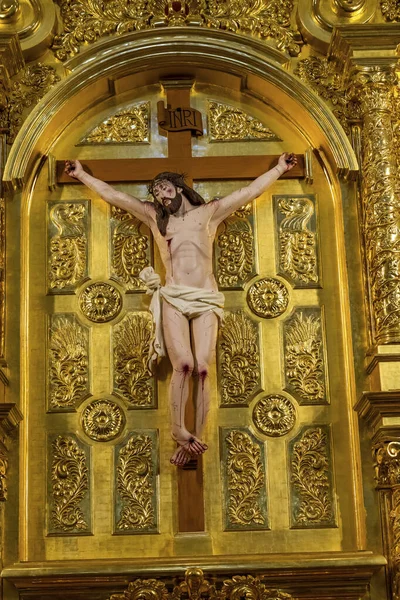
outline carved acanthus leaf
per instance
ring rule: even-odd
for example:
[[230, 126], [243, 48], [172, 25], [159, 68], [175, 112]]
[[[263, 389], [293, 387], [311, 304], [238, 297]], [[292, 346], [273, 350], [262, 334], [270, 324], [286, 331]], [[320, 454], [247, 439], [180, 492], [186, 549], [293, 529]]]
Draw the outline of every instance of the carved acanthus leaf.
[[149, 237], [141, 232], [141, 225], [140, 221], [125, 211], [113, 207], [112, 214], [112, 225], [113, 229], [112, 238], [112, 266], [113, 276], [125, 284], [127, 290], [144, 290], [145, 286], [139, 277], [140, 271], [149, 265], [149, 250], [150, 242]]
[[238, 108], [214, 101], [209, 101], [208, 106], [208, 116], [209, 136], [210, 142], [225, 141], [248, 141], [255, 140], [282, 141], [272, 131], [257, 119], [246, 113]]
[[221, 327], [218, 358], [221, 400], [221, 405], [225, 406], [236, 405], [247, 405], [260, 388], [260, 382], [259, 337], [257, 324], [253, 322], [242, 312], [226, 313], [223, 327]]
[[73, 315], [55, 316], [50, 329], [49, 338], [49, 403], [50, 409], [74, 408], [89, 393], [88, 372], [88, 332], [86, 328], [78, 323]]
[[314, 213], [314, 205], [311, 199], [304, 196], [277, 197], [279, 252], [279, 269], [281, 274], [286, 276], [298, 287], [318, 283], [316, 245], [316, 233], [308, 229], [307, 225]]
[[256, 274], [254, 262], [255, 249], [254, 248], [254, 237], [251, 223], [245, 218], [238, 218], [234, 216], [224, 221], [225, 229], [217, 238], [217, 280], [219, 285], [223, 288], [241, 288], [250, 278]]
[[349, 121], [359, 120], [361, 116], [360, 107], [360, 103], [348, 87], [347, 82], [343, 82], [343, 73], [338, 71], [334, 61], [328, 59], [312, 56], [301, 61], [300, 60], [294, 72], [317, 93], [320, 97], [329, 102], [335, 115], [346, 131], [349, 132]]
[[59, 435], [52, 444], [52, 464], [51, 469], [52, 501], [51, 524], [54, 531], [71, 532], [84, 531], [88, 529], [88, 524], [80, 504], [87, 494], [89, 489], [89, 483], [87, 463], [85, 451], [81, 448], [73, 437]]
[[140, 408], [151, 408], [155, 405], [154, 390], [152, 379], [152, 374], [149, 368], [150, 345], [153, 337], [153, 326], [151, 314], [143, 312], [138, 313], [130, 313], [114, 328], [114, 392], [123, 396], [129, 403], [131, 407]]
[[27, 114], [27, 109], [32, 108], [60, 79], [55, 70], [52, 66], [38, 63], [24, 67], [22, 72], [18, 74], [17, 79], [13, 82], [9, 92], [7, 92], [7, 108], [0, 113], [0, 127], [9, 130], [7, 142], [12, 144]]
[[321, 428], [315, 427], [304, 430], [292, 446], [291, 469], [292, 496], [295, 500], [293, 507], [293, 527], [334, 526], [334, 513], [332, 488], [329, 476], [329, 472], [331, 468], [327, 433]]
[[323, 345], [322, 327], [320, 311], [313, 309], [299, 309], [284, 325], [284, 353], [286, 389], [293, 392], [298, 396], [300, 404], [315, 404], [327, 402]]
[[232, 430], [225, 437], [224, 442], [226, 446], [226, 477], [227, 499], [227, 528], [266, 528], [266, 523], [264, 490], [265, 480], [263, 457], [261, 447], [247, 432], [239, 430]]
[[81, 141], [80, 144], [107, 144], [144, 143], [149, 142], [150, 102], [143, 102], [120, 111], [109, 117], [90, 131]]
[[61, 18], [64, 25], [64, 31], [55, 37], [53, 47], [56, 57], [62, 61], [79, 52], [83, 44], [93, 43], [101, 37], [110, 34], [121, 34], [131, 31], [147, 29], [157, 26], [175, 26], [195, 25], [244, 33], [267, 39], [273, 39], [281, 50], [286, 50], [292, 55], [297, 55], [300, 50], [298, 33], [291, 27], [291, 15], [294, 5], [293, 0], [250, 0], [245, 3], [240, 0], [232, 0], [228, 3], [220, 0], [207, 1], [203, 0], [194, 3], [189, 0], [174, 2], [167, 0], [151, 0], [136, 2], [125, 0], [117, 0], [106, 4], [100, 0], [59, 0]]
[[153, 500], [156, 494], [154, 470], [152, 451], [154, 442], [149, 435], [133, 435], [125, 445], [119, 450], [117, 466], [117, 491], [122, 501], [122, 505], [116, 527], [118, 531], [155, 531], [157, 526], [155, 509]]

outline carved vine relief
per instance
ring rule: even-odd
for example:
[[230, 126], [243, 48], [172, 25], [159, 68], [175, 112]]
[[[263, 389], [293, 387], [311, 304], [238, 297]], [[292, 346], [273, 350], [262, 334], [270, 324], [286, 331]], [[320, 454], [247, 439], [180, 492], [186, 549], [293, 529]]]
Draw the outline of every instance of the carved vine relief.
[[116, 474], [117, 503], [116, 508], [116, 531], [129, 533], [142, 531], [153, 532], [157, 530], [157, 509], [156, 502], [157, 494], [156, 483], [157, 467], [155, 449], [156, 451], [156, 433], [152, 432], [133, 434], [128, 441], [116, 450], [117, 461]]

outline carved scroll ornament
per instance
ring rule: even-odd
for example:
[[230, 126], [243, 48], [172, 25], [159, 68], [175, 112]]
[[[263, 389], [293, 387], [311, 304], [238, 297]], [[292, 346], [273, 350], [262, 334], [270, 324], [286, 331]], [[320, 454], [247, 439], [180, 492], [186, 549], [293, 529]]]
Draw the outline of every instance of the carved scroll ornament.
[[265, 485], [265, 471], [263, 447], [251, 434], [244, 430], [223, 430], [224, 464], [226, 464], [225, 486], [226, 492], [226, 529], [267, 529]]
[[157, 531], [157, 518], [156, 501], [157, 493], [155, 480], [157, 469], [154, 448], [156, 441], [156, 435], [137, 434], [132, 436], [127, 443], [119, 449], [117, 457], [117, 492], [120, 499], [120, 506], [117, 518], [116, 531], [123, 532]]
[[375, 461], [375, 476], [380, 499], [383, 528], [389, 526], [389, 531], [384, 537], [384, 552], [388, 561], [390, 582], [393, 598], [398, 598], [400, 595], [400, 442], [383, 440], [375, 444], [373, 448], [373, 454]]
[[125, 285], [127, 290], [136, 291], [144, 290], [145, 286], [139, 277], [139, 272], [150, 264], [150, 240], [148, 235], [144, 235], [141, 231], [141, 222], [126, 211], [112, 206], [112, 267], [113, 277]]
[[122, 594], [113, 594], [109, 600], [137, 600], [151, 598], [155, 600], [199, 600], [203, 598], [210, 600], [241, 600], [245, 598], [249, 600], [294, 600], [291, 595], [279, 589], [268, 588], [264, 582], [262, 576], [240, 575], [234, 576], [230, 579], [226, 579], [221, 583], [215, 583], [215, 577], [211, 581], [205, 578], [203, 571], [196, 567], [191, 567], [186, 570], [184, 581], [177, 584], [170, 591], [162, 581], [154, 579], [142, 580], [138, 579], [130, 583], [128, 589]]
[[55, 37], [53, 47], [56, 57], [62, 61], [79, 52], [81, 44], [93, 43], [102, 36], [112, 34], [121, 34], [131, 31], [147, 29], [157, 26], [184, 26], [190, 24], [218, 29], [222, 28], [240, 33], [246, 33], [266, 39], [273, 38], [281, 50], [288, 50], [291, 55], [297, 55], [300, 50], [295, 31], [291, 27], [291, 15], [294, 5], [293, 0], [250, 0], [244, 4], [241, 0], [232, 0], [228, 3], [199, 1], [193, 4], [187, 0], [175, 2], [168, 0], [150, 0], [144, 3], [130, 2], [126, 0], [117, 0], [104, 8], [104, 4], [99, 0], [59, 0], [61, 20], [64, 26], [63, 32]]
[[278, 222], [279, 269], [279, 273], [287, 277], [297, 287], [309, 287], [318, 282], [316, 242], [316, 233], [307, 227], [315, 212], [314, 202], [306, 196], [284, 197], [276, 197], [276, 206]]
[[149, 143], [150, 102], [143, 102], [120, 111], [106, 119], [94, 128], [81, 140], [80, 144], [86, 144], [90, 145], [101, 144]]
[[327, 527], [335, 527], [332, 483], [330, 477], [331, 470], [329, 432], [321, 427], [307, 427], [300, 433], [291, 445], [291, 469], [292, 499], [292, 527], [298, 528]]
[[208, 101], [208, 115], [209, 137], [210, 142], [242, 141], [258, 140], [281, 141], [272, 131], [258, 120], [241, 110], [232, 106], [213, 101]]
[[58, 203], [51, 208], [50, 215], [50, 226], [57, 229], [57, 233], [50, 236], [48, 267], [48, 275], [49, 289], [56, 292], [73, 290], [87, 275], [87, 251], [88, 243], [86, 231], [87, 223], [87, 207], [85, 203], [73, 202], [69, 203]]
[[51, 530], [57, 532], [72, 533], [88, 531], [89, 526], [88, 519], [81, 505], [89, 491], [89, 474], [86, 453], [78, 443], [73, 436], [64, 436], [60, 435], [53, 442], [51, 448], [51, 483], [52, 493]]
[[[236, 211], [234, 215], [224, 221], [224, 229], [218, 236], [216, 242], [216, 276], [219, 286], [224, 289], [243, 289], [244, 284], [256, 274], [255, 257], [255, 243], [253, 225], [252, 205], [249, 205], [246, 210]], [[246, 218], [249, 214], [250, 218]]]

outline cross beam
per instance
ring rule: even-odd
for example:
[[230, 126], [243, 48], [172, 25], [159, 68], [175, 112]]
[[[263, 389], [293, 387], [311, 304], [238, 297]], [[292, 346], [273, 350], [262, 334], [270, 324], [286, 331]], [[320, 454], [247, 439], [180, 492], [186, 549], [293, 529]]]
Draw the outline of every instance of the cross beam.
[[[188, 157], [123, 159], [100, 159], [83, 161], [83, 167], [94, 176], [109, 183], [124, 182], [147, 182], [153, 179], [160, 172], [169, 171], [183, 173], [195, 181], [204, 180], [215, 180], [254, 179], [269, 170], [278, 161], [279, 155], [253, 155], [249, 156]], [[294, 179], [304, 177], [304, 160], [303, 155], [297, 155], [298, 163], [293, 169], [284, 174], [281, 178]], [[80, 183], [64, 173], [64, 161], [57, 161], [57, 182], [62, 183]]]

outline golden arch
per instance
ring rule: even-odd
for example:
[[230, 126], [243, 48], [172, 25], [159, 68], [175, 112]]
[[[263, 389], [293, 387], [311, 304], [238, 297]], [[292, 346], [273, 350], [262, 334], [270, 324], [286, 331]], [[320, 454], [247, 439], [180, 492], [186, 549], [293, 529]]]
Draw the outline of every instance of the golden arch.
[[181, 28], [175, 32], [168, 28], [156, 31], [134, 32], [93, 45], [84, 55], [73, 58], [65, 65], [72, 73], [52, 89], [35, 108], [24, 124], [12, 148], [4, 173], [4, 180], [18, 187], [24, 182], [35, 160], [49, 152], [52, 142], [76, 115], [72, 112], [75, 105], [86, 106], [113, 95], [114, 81], [140, 74], [141, 84], [154, 82], [163, 75], [174, 73], [186, 74], [201, 69], [238, 76], [241, 88], [273, 104], [280, 104], [280, 109], [308, 141], [310, 146], [322, 150], [327, 157], [332, 171], [341, 176], [348, 175], [358, 170], [357, 160], [347, 137], [340, 124], [326, 105], [297, 78], [285, 70], [286, 58], [282, 53], [256, 40], [225, 32], [191, 28]]

